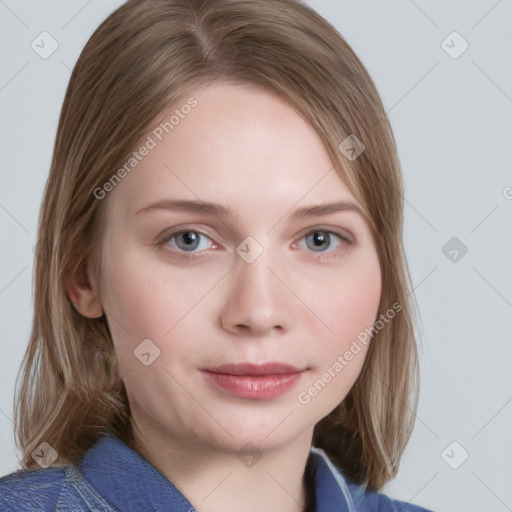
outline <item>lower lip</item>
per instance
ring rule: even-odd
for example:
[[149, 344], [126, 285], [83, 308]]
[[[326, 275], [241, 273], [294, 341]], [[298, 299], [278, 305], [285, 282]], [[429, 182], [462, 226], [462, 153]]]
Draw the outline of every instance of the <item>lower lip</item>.
[[219, 374], [210, 372], [203, 370], [201, 371], [219, 387], [238, 397], [252, 399], [268, 399], [277, 397], [289, 391], [297, 382], [301, 376], [301, 372], [292, 374], [279, 374], [259, 376], [250, 376]]

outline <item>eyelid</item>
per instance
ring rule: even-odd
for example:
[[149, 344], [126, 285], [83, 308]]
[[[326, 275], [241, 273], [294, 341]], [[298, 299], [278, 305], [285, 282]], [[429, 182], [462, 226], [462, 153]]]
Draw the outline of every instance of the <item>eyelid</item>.
[[[184, 226], [172, 228], [163, 232], [164, 233], [158, 236], [155, 244], [159, 247], [162, 246], [168, 242], [174, 237], [187, 232], [194, 232], [209, 239], [213, 245], [212, 249], [218, 249], [219, 245], [212, 237], [199, 228], [195, 227], [192, 225], [182, 225]], [[355, 238], [348, 230], [337, 227], [324, 225], [314, 225], [303, 230], [296, 240], [293, 245], [304, 239], [306, 235], [319, 231], [323, 231], [329, 234], [333, 234], [341, 238], [343, 244], [353, 244], [356, 242]], [[193, 257], [193, 255], [199, 256], [206, 253], [209, 249], [207, 249], [200, 251], [192, 251], [194, 252], [168, 250], [171, 252], [175, 252], [186, 257]], [[321, 257], [322, 251], [318, 251], [317, 254]], [[316, 251], [310, 251], [314, 254]]]
[[355, 243], [356, 241], [355, 237], [351, 233], [351, 232], [345, 229], [338, 227], [326, 225], [315, 225], [303, 231], [299, 238], [301, 238], [308, 234], [312, 232], [319, 231], [323, 231], [334, 234], [338, 235], [348, 243]]
[[[324, 231], [336, 234], [351, 242], [356, 242], [355, 237], [347, 229], [326, 225], [314, 225], [303, 230], [300, 235], [300, 238], [314, 231]], [[199, 233], [211, 239], [211, 236], [203, 231], [203, 230], [192, 225], [184, 225], [181, 227], [177, 227], [166, 230], [160, 235], [157, 236], [157, 239], [167, 238], [190, 231]]]
[[[198, 234], [209, 239], [213, 244], [214, 248], [218, 248], [219, 244], [209, 235], [202, 230], [194, 227], [185, 225], [181, 227], [172, 228], [163, 232], [162, 234], [158, 236], [156, 241], [156, 245], [162, 245], [178, 235], [189, 232], [193, 232]], [[181, 251], [185, 254], [187, 252]], [[199, 251], [200, 253], [205, 251]]]

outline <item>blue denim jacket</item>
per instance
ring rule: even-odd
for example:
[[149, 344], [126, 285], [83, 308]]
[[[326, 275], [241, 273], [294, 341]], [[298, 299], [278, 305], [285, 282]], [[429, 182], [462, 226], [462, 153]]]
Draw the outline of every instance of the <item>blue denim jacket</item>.
[[[0, 479], [0, 512], [6, 512], [179, 512], [194, 512], [194, 508], [180, 491], [158, 470], [137, 452], [112, 433], [108, 433], [90, 448], [76, 466], [38, 468], [14, 472]], [[315, 512], [430, 512], [425, 509], [408, 503], [391, 499], [381, 494], [365, 491], [363, 487], [348, 481], [333, 465], [323, 450], [312, 447], [309, 458], [314, 466]]]

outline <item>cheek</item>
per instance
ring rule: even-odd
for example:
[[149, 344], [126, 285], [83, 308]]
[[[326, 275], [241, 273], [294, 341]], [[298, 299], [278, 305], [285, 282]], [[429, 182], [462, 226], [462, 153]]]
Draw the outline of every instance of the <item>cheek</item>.
[[172, 293], [163, 294], [163, 290], [169, 288], [157, 278], [156, 272], [147, 265], [136, 251], [126, 247], [117, 247], [111, 254], [110, 260], [105, 259], [105, 291], [103, 300], [112, 336], [120, 362], [124, 360], [125, 365], [133, 365], [133, 351], [146, 339], [151, 340], [158, 347], [164, 334], [170, 330], [176, 322], [179, 314], [176, 295]]
[[[165, 351], [185, 324], [190, 329], [191, 320], [204, 305], [201, 301], [219, 278], [214, 271], [210, 277], [205, 278], [204, 272], [185, 272], [179, 268], [170, 272], [168, 263], [148, 257], [147, 251], [126, 244], [113, 247], [109, 259], [105, 258], [105, 270], [104, 274], [107, 278], [105, 284], [104, 304], [116, 350], [125, 369], [133, 367], [134, 360], [134, 352], [143, 340], [150, 339], [164, 356]], [[176, 356], [180, 350], [180, 346], [172, 346]]]
[[332, 350], [342, 350], [366, 328], [371, 327], [375, 321], [381, 296], [381, 278], [380, 267], [377, 254], [371, 252], [348, 261], [339, 272], [323, 275], [317, 275], [309, 281], [316, 284], [306, 292], [307, 303], [313, 313], [312, 320], [316, 324], [316, 329], [327, 351]]
[[[347, 272], [340, 273], [340, 280], [331, 280], [329, 285], [322, 288], [323, 294], [319, 293], [316, 297], [319, 314], [324, 321], [325, 326], [316, 321], [317, 332], [322, 334], [315, 337], [315, 350], [311, 357], [315, 364], [311, 378], [302, 389], [298, 396], [298, 401], [302, 404], [312, 404], [319, 420], [333, 410], [346, 396], [354, 384], [361, 371], [368, 351], [371, 338], [368, 333], [376, 319], [381, 293], [381, 277], [378, 259], [373, 259], [347, 268]], [[324, 298], [330, 296], [330, 301]]]

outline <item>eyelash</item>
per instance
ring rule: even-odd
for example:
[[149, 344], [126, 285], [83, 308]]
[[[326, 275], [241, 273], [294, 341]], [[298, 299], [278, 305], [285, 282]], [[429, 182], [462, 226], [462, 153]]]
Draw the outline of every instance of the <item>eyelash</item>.
[[[178, 230], [169, 232], [163, 235], [156, 244], [159, 248], [168, 243], [173, 238], [185, 233], [193, 233], [198, 234], [211, 240], [209, 236], [202, 232], [191, 227], [186, 227]], [[350, 245], [355, 242], [345, 234], [322, 227], [315, 227], [304, 234], [299, 240], [303, 240], [306, 236], [317, 232], [321, 232], [329, 235], [333, 235], [340, 238], [340, 245]], [[320, 259], [324, 259], [342, 256], [335, 248], [333, 251], [310, 251], [316, 253]], [[193, 259], [204, 256], [207, 250], [196, 252], [187, 252], [178, 248], [179, 255], [189, 259]]]

